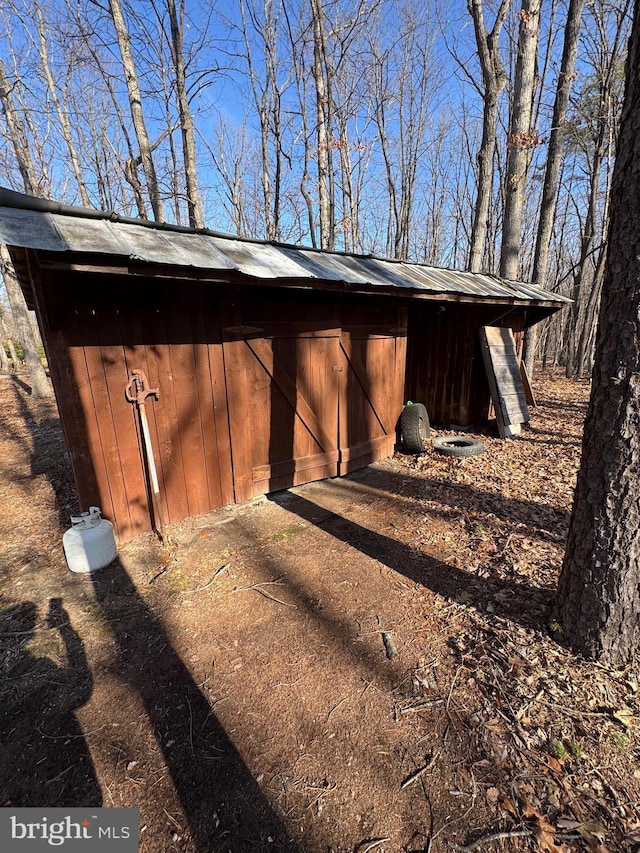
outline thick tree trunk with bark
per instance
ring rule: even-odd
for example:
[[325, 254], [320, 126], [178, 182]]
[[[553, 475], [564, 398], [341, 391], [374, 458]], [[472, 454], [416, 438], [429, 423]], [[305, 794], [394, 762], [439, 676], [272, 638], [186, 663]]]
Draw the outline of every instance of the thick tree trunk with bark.
[[327, 59], [324, 25], [324, 12], [322, 0], [312, 0], [311, 5], [313, 24], [313, 59], [312, 72], [316, 94], [318, 186], [318, 200], [320, 231], [320, 248], [333, 250], [335, 241], [335, 213], [334, 182], [332, 148], [332, 125], [331, 116], [332, 94], [330, 90], [330, 75]]
[[4, 326], [4, 318], [2, 313], [0, 313], [0, 372], [6, 374], [10, 372], [10, 365], [5, 346], [5, 341], [7, 337]]
[[172, 49], [175, 72], [176, 96], [178, 105], [183, 146], [183, 153], [187, 193], [189, 224], [193, 227], [203, 228], [205, 224], [203, 207], [201, 199], [197, 174], [195, 131], [192, 113], [190, 108], [187, 90], [183, 42], [184, 12], [184, 2], [180, 7], [179, 17], [174, 0], [167, 0], [167, 6], [170, 22]]
[[640, 173], [637, 165], [640, 161], [640, 4], [636, 5], [627, 68], [627, 88], [612, 186], [608, 257], [605, 271], [590, 404], [585, 425], [582, 458], [564, 563], [560, 577], [555, 616], [566, 639], [580, 652], [614, 667], [625, 663], [637, 651], [640, 640], [640, 463]]

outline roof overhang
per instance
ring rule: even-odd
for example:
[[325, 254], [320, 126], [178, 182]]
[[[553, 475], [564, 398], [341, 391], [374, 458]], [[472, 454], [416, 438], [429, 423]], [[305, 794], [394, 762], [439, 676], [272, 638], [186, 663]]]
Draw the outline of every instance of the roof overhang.
[[314, 250], [310, 248], [234, 237], [205, 229], [192, 229], [123, 218], [111, 213], [71, 207], [0, 188], [0, 241], [9, 247], [25, 292], [30, 290], [26, 250], [36, 250], [40, 267], [99, 274], [164, 277], [198, 281], [235, 281], [279, 287], [328, 290], [362, 294], [376, 294], [441, 302], [484, 303], [534, 308], [538, 319], [562, 308], [571, 300], [529, 284], [505, 280], [492, 275], [456, 271], [371, 256]]

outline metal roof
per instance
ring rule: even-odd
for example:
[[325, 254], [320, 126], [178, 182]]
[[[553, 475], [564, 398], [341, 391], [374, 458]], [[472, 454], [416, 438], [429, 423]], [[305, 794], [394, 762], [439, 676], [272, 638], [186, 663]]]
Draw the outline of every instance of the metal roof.
[[493, 301], [558, 308], [571, 300], [532, 285], [503, 279], [492, 275], [456, 271], [401, 261], [389, 260], [368, 256], [316, 250], [303, 247], [239, 238], [204, 229], [193, 229], [123, 218], [111, 213], [70, 207], [43, 199], [32, 198], [0, 187], [0, 241], [11, 247], [40, 250], [70, 256], [115, 256], [135, 262], [190, 268], [201, 271], [234, 272], [257, 280], [322, 288], [334, 284], [356, 292], [392, 292], [422, 298], [455, 298], [465, 301]]

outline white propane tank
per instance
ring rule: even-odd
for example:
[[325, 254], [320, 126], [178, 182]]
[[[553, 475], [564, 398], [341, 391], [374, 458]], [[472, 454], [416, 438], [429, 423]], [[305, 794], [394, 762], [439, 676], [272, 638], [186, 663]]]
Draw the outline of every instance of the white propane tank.
[[71, 517], [72, 527], [66, 531], [63, 537], [63, 546], [66, 559], [70, 570], [77, 573], [90, 573], [108, 565], [117, 557], [117, 549], [112, 525], [108, 520], [102, 519], [100, 507], [90, 507], [89, 512], [83, 512], [79, 517]]

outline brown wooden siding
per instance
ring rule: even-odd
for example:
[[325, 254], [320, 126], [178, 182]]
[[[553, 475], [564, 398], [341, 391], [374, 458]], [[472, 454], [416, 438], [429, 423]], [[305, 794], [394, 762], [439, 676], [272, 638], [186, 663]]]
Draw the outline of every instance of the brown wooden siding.
[[507, 311], [502, 306], [421, 303], [410, 305], [407, 345], [407, 367], [405, 383], [405, 399], [425, 404], [430, 418], [434, 423], [448, 428], [452, 425], [468, 425], [486, 420], [489, 411], [490, 399], [489, 388], [483, 364], [479, 340], [479, 329], [486, 325], [509, 326], [516, 332], [522, 330], [523, 316], [518, 309]]
[[149, 491], [136, 409], [124, 396], [132, 370], [144, 370], [150, 386], [159, 388], [159, 399], [148, 398], [146, 406], [162, 498], [164, 519], [170, 523], [261, 494], [352, 470], [393, 452], [396, 425], [403, 399], [406, 311], [390, 300], [369, 300], [365, 307], [352, 297], [241, 289], [228, 286], [135, 280], [135, 291], [126, 277], [48, 275], [35, 287], [39, 303], [48, 305], [45, 335], [63, 426], [68, 439], [81, 507], [97, 504], [114, 524], [120, 541], [150, 529]]

